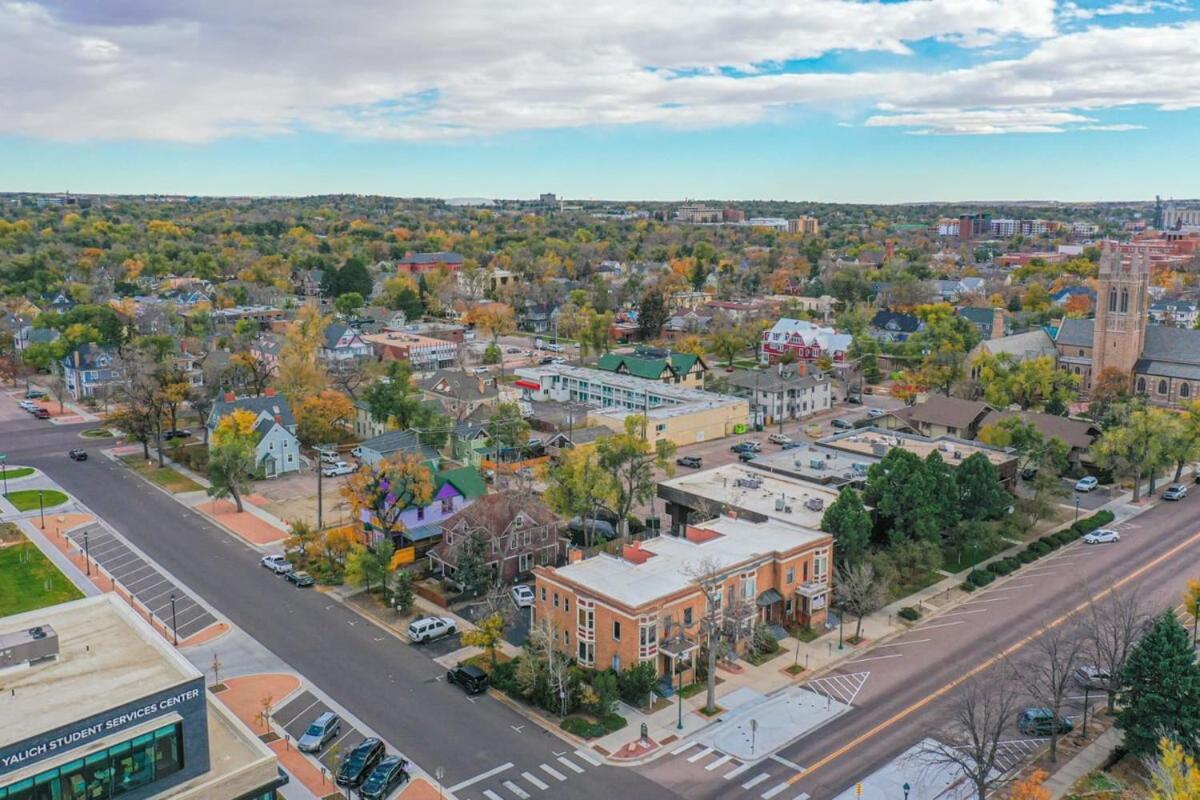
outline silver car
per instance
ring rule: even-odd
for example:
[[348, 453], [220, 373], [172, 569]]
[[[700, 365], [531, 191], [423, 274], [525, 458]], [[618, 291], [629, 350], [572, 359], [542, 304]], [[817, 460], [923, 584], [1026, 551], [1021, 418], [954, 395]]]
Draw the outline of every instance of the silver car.
[[338, 735], [340, 731], [340, 718], [332, 712], [324, 712], [317, 717], [308, 727], [303, 735], [297, 739], [297, 746], [300, 751], [314, 753], [318, 752]]

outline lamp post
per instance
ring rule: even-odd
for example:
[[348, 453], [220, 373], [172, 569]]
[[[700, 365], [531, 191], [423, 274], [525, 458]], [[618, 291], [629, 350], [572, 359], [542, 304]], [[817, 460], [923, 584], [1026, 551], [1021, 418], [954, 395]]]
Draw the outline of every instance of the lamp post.
[[89, 532], [85, 528], [84, 535], [84, 544], [86, 568], [87, 575], [90, 577], [91, 574], [90, 569], [90, 551], [88, 539]]
[[683, 708], [682, 681], [682, 670], [679, 669], [678, 662], [678, 653], [673, 661], [677, 674], [678, 715], [677, 726], [677, 730], [683, 731], [682, 712]]
[[43, 531], [45, 529], [44, 518], [44, 509], [43, 490], [39, 489], [38, 491], [40, 522], [40, 527]]
[[839, 639], [838, 650], [844, 650], [844, 611], [840, 608], [838, 609], [839, 629]]
[[2, 477], [4, 494], [8, 494], [6, 466], [6, 454], [0, 452], [0, 477]]
[[909, 783], [905, 782], [902, 788], [904, 792], [904, 800], [908, 800], [910, 791], [911, 791], [911, 787]]
[[170, 600], [172, 612], [172, 621], [173, 643], [176, 647], [178, 645], [177, 630], [176, 601], [176, 597], [173, 591], [170, 596]]
[[1074, 499], [1075, 510], [1073, 523], [1078, 523], [1078, 519], [1080, 500], [1078, 494], [1075, 494]]

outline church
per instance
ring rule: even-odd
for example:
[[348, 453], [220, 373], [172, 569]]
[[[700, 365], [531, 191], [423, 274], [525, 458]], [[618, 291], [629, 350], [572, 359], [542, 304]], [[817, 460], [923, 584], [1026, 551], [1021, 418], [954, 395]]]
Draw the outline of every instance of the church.
[[1099, 265], [1095, 319], [1063, 319], [1054, 339], [1059, 369], [1080, 376], [1081, 394], [1089, 394], [1095, 379], [1107, 368], [1114, 368], [1131, 377], [1133, 392], [1143, 395], [1154, 405], [1175, 406], [1200, 398], [1200, 330], [1149, 325], [1149, 288], [1151, 273], [1150, 252], [1144, 248], [1111, 243], [1105, 246]]

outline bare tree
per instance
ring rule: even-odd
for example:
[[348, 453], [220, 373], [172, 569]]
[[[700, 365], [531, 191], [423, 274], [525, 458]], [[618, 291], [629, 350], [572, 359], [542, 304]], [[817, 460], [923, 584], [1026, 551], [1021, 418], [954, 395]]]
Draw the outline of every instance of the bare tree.
[[529, 693], [544, 674], [549, 685], [561, 701], [560, 710], [564, 716], [567, 703], [566, 693], [570, 686], [570, 659], [557, 648], [561, 638], [557, 627], [551, 619], [542, 619], [537, 621], [530, 631], [527, 642], [527, 657], [518, 660], [516, 677], [523, 690]]
[[717, 658], [720, 647], [724, 644], [736, 649], [737, 642], [747, 633], [746, 628], [752, 617], [753, 607], [743, 601], [740, 591], [732, 593], [733, 599], [732, 604], [725, 599], [725, 585], [729, 577], [726, 569], [714, 558], [706, 558], [685, 569], [685, 573], [698, 584], [706, 599], [705, 610], [699, 621], [699, 630], [703, 638], [706, 655], [706, 713], [711, 714], [716, 711], [715, 695]]
[[885, 578], [877, 574], [872, 563], [863, 561], [852, 566], [840, 568], [836, 571], [834, 586], [835, 598], [839, 610], [854, 614], [857, 620], [854, 639], [861, 638], [862, 617], [879, 609], [888, 595]]
[[1101, 600], [1091, 599], [1082, 618], [1085, 656], [1096, 669], [1096, 682], [1106, 693], [1108, 711], [1113, 711], [1116, 696], [1120, 688], [1119, 675], [1133, 647], [1145, 631], [1151, 619], [1146, 604], [1135, 589], [1110, 592]]
[[45, 380], [45, 384], [51, 396], [58, 402], [60, 415], [64, 410], [64, 402], [68, 393], [68, 388], [62, 365], [56, 362], [51, 369], [49, 377]]
[[999, 766], [1000, 746], [1019, 703], [1018, 688], [1008, 665], [1003, 662], [998, 668], [1001, 674], [973, 675], [957, 686], [952, 695], [951, 714], [943, 730], [921, 750], [922, 762], [931, 767], [942, 767], [958, 772], [973, 785], [977, 799], [982, 800], [1006, 778]]
[[1053, 713], [1050, 738], [1050, 760], [1056, 762], [1060, 723], [1066, 696], [1073, 686], [1075, 669], [1080, 665], [1085, 653], [1085, 637], [1077, 630], [1060, 625], [1045, 625], [1035, 634], [1028, 647], [1027, 655], [1018, 671], [1026, 688], [1035, 700]]

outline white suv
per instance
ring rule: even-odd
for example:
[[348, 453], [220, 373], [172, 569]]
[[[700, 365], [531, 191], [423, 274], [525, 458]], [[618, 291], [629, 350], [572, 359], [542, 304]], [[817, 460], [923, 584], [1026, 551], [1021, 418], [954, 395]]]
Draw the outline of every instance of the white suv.
[[408, 636], [413, 643], [424, 643], [448, 635], [453, 635], [457, 629], [454, 619], [447, 617], [425, 617], [412, 621], [408, 627]]

